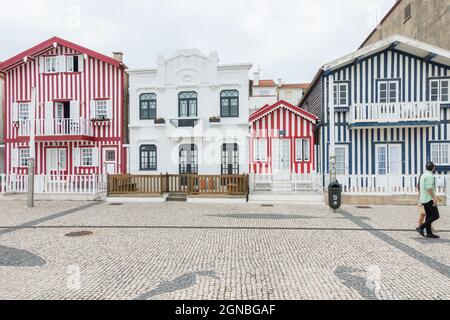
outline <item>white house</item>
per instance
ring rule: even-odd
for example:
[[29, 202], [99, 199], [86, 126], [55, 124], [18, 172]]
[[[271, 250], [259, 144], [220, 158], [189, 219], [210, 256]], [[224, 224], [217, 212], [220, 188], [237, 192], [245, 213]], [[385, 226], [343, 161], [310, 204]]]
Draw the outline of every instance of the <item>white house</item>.
[[276, 81], [270, 79], [268, 80], [262, 80], [260, 76], [260, 71], [259, 69], [254, 72], [253, 81], [251, 81], [250, 108], [250, 112], [252, 113], [267, 105], [272, 105], [282, 100], [292, 105], [297, 106], [302, 98], [304, 94], [309, 87], [309, 83], [285, 83], [281, 78]]
[[156, 69], [148, 69], [130, 70], [130, 133], [129, 172], [133, 174], [158, 174], [162, 173], [179, 174], [193, 173], [204, 174], [237, 174], [248, 173], [248, 162], [249, 72], [252, 66], [248, 63], [234, 64], [219, 64], [219, 58], [215, 52], [205, 56], [198, 50], [179, 50], [170, 58], [158, 57]]

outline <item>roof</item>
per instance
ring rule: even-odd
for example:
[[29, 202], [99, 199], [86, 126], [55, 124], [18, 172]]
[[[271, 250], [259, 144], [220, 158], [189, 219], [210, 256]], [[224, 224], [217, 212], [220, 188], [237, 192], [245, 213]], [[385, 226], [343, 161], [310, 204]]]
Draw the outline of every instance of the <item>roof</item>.
[[393, 6], [383, 18], [380, 22], [372, 31], [367, 37], [364, 41], [359, 48], [360, 49], [364, 46], [375, 33], [375, 32], [379, 30], [380, 27], [394, 11], [398, 6], [401, 2], [403, 0], [397, 0], [395, 4]]
[[281, 88], [292, 89], [305, 89], [309, 88], [310, 84], [311, 83], [300, 83], [296, 84], [282, 84]]
[[68, 41], [57, 37], [53, 37], [29, 49], [24, 51], [0, 64], [0, 70], [4, 70], [9, 68], [17, 64], [22, 62], [24, 58], [37, 55], [43, 52], [45, 49], [50, 48], [56, 44], [66, 47], [81, 53], [100, 60], [112, 65], [119, 67], [120, 66], [125, 66], [123, 63], [113, 58], [99, 53]]
[[259, 84], [257, 85], [252, 85], [255, 87], [276, 87], [276, 83], [272, 80], [259, 80]]
[[325, 71], [339, 68], [353, 62], [390, 48], [403, 52], [440, 64], [450, 66], [450, 51], [430, 45], [408, 37], [402, 35], [396, 34], [373, 44], [358, 50], [341, 58], [335, 60], [329, 63], [325, 64], [323, 68]]
[[287, 102], [283, 100], [281, 100], [276, 103], [272, 105], [266, 105], [254, 113], [250, 117], [250, 122], [254, 122], [260, 119], [270, 113], [280, 108], [285, 108], [305, 119], [315, 124], [317, 122], [318, 118], [314, 115], [302, 109]]
[[328, 63], [321, 67], [317, 73], [308, 90], [307, 90], [299, 104], [300, 107], [307, 98], [311, 90], [320, 79], [324, 72], [335, 70], [352, 63], [370, 56], [378, 52], [380, 52], [390, 48], [394, 48], [399, 51], [411, 54], [424, 59], [424, 60], [433, 62], [444, 65], [450, 66], [450, 51], [430, 45], [402, 35], [397, 34], [377, 42], [369, 46], [365, 47], [345, 56]]

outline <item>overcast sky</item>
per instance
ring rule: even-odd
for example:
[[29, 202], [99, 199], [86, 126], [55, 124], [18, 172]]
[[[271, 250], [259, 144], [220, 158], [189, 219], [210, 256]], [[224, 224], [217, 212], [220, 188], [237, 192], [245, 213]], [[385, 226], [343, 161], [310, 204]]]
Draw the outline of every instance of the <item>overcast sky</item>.
[[186, 0], [74, 0], [70, 1], [54, 0], [4, 0], [0, 12], [0, 60], [4, 60], [28, 48], [53, 36], [58, 36], [108, 55], [115, 51], [124, 51], [126, 64], [131, 68], [154, 68], [158, 53], [168, 56], [179, 48], [197, 48], [206, 53], [217, 50], [221, 63], [250, 62], [255, 66], [261, 65], [262, 78], [282, 79], [289, 82], [309, 82], [321, 65], [355, 50], [394, 3], [395, 0]]

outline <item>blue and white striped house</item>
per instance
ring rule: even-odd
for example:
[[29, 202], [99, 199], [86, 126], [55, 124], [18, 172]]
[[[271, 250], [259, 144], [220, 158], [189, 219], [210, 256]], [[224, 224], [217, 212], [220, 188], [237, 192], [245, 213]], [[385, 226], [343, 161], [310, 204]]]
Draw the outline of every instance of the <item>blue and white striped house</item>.
[[400, 35], [395, 35], [325, 65], [320, 69], [308, 91], [299, 106], [318, 116], [320, 120], [316, 135], [319, 145], [317, 149], [318, 171], [323, 175], [325, 184], [329, 175], [329, 152], [332, 135], [330, 131], [330, 107], [335, 107], [335, 139], [336, 169], [339, 182], [352, 192], [379, 192], [392, 193], [413, 192], [418, 177], [423, 171], [427, 161], [431, 160], [437, 164], [440, 174], [450, 174], [450, 105], [449, 94], [450, 72], [450, 51], [434, 47]]

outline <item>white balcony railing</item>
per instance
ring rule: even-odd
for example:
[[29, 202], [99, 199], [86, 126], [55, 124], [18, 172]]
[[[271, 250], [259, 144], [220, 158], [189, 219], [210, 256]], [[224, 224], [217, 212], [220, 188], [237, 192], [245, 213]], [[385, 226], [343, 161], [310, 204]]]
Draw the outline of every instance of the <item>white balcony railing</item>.
[[[69, 135], [76, 136], [80, 135], [85, 136], [93, 136], [93, 127], [89, 119], [77, 118], [79, 119], [37, 119], [35, 125], [35, 136], [56, 136]], [[29, 136], [31, 133], [31, 120], [20, 120], [19, 123], [19, 136]]]
[[440, 102], [406, 102], [404, 103], [386, 103], [364, 104], [358, 104], [351, 106], [349, 123], [352, 124], [377, 123], [383, 123], [414, 122], [431, 122], [440, 121]]

